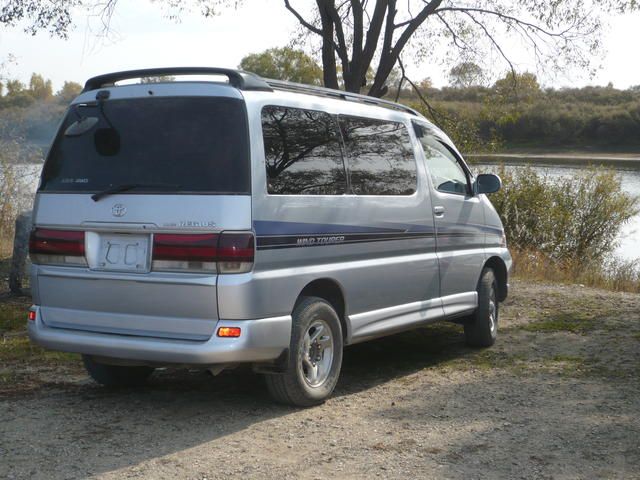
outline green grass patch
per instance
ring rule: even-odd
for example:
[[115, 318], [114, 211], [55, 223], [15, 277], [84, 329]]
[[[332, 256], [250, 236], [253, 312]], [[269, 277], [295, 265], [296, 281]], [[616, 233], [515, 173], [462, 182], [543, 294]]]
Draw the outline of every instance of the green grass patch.
[[27, 311], [30, 305], [30, 301], [20, 298], [22, 299], [13, 299], [2, 301], [0, 301], [0, 333], [22, 331], [26, 329], [27, 315]]
[[539, 333], [566, 332], [581, 334], [592, 331], [597, 327], [598, 322], [594, 316], [585, 312], [574, 311], [572, 312], [559, 312], [550, 314], [541, 319], [522, 326], [522, 330]]
[[22, 363], [59, 363], [64, 362], [77, 361], [79, 357], [77, 354], [66, 353], [47, 350], [33, 344], [26, 335], [5, 337], [0, 340], [0, 363], [6, 364], [19, 362]]

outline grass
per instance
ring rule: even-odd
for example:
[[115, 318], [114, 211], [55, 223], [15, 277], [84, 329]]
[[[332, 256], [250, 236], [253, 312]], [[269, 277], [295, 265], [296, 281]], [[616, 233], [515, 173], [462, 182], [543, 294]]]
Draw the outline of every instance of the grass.
[[544, 318], [522, 326], [523, 330], [530, 332], [546, 333], [555, 332], [587, 333], [595, 329], [597, 325], [596, 319], [589, 312], [577, 312], [561, 312], [544, 317]]
[[604, 266], [596, 265], [580, 266], [560, 265], [546, 258], [540, 252], [522, 251], [511, 247], [514, 262], [512, 273], [513, 277], [526, 280], [545, 281], [564, 284], [577, 284], [612, 291], [617, 291], [635, 293], [640, 293], [640, 261], [629, 261], [616, 258], [609, 259]]

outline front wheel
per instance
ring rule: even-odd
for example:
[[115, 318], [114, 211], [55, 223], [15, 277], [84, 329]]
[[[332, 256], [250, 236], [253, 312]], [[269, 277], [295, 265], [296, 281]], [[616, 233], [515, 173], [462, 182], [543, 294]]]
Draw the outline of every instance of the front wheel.
[[343, 344], [342, 330], [339, 318], [333, 307], [323, 299], [316, 297], [305, 297], [294, 307], [292, 332], [287, 369], [283, 374], [269, 374], [265, 376], [267, 387], [273, 398], [278, 402], [301, 407], [309, 407], [323, 403], [332, 393], [337, 383], [341, 368]]
[[84, 365], [87, 372], [96, 382], [108, 387], [132, 387], [142, 385], [153, 372], [155, 368], [144, 366], [131, 366], [111, 365], [98, 362], [88, 355], [82, 355]]
[[464, 325], [465, 338], [467, 345], [474, 347], [487, 347], [492, 346], [495, 342], [497, 335], [499, 312], [499, 304], [497, 300], [497, 284], [493, 270], [489, 268], [483, 270], [478, 287], [478, 307], [474, 313]]

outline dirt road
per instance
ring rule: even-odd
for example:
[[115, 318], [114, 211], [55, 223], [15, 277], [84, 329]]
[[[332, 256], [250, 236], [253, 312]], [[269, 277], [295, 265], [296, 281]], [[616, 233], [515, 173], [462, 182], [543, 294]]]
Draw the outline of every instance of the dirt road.
[[349, 348], [345, 356], [342, 377], [334, 397], [321, 407], [299, 410], [271, 404], [260, 377], [240, 372], [212, 377], [203, 372], [157, 371], [148, 387], [139, 390], [109, 391], [92, 384], [75, 363], [60, 369], [12, 365], [21, 380], [0, 395], [0, 478], [97, 478], [101, 479], [152, 478], [210, 479], [219, 478], [413, 478], [508, 479], [640, 478], [640, 296], [580, 288], [517, 283], [503, 309], [498, 343], [490, 350], [478, 351], [465, 348], [459, 326], [441, 325]]

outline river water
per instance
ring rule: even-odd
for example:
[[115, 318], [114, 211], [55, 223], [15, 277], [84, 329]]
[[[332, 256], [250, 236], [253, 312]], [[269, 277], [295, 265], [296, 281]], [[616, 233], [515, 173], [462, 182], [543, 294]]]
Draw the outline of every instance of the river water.
[[[615, 254], [627, 260], [640, 259], [640, 213], [624, 226], [618, 239], [618, 245]], [[503, 163], [509, 168], [521, 168], [525, 164], [531, 165], [541, 173], [546, 173], [552, 178], [575, 176], [584, 170], [584, 166], [572, 164], [542, 163], [540, 159], [532, 159], [527, 162], [525, 158], [512, 162], [508, 160]], [[20, 209], [29, 209], [36, 188], [41, 167], [40, 165], [16, 165], [16, 172], [20, 185]], [[607, 166], [613, 169], [620, 175], [622, 188], [627, 192], [633, 195], [640, 196], [640, 162], [630, 162], [624, 163], [620, 162]], [[476, 173], [485, 173], [497, 170], [499, 163], [483, 159], [472, 164], [471, 168]], [[0, 183], [2, 180], [2, 172], [0, 172]]]

